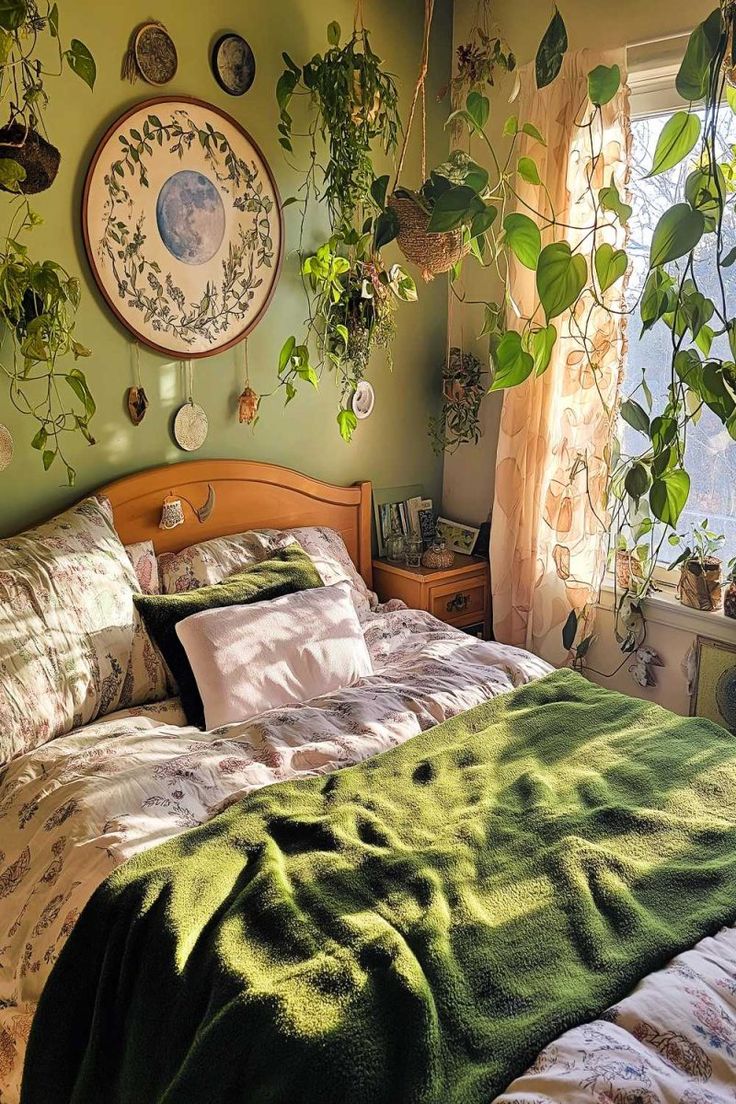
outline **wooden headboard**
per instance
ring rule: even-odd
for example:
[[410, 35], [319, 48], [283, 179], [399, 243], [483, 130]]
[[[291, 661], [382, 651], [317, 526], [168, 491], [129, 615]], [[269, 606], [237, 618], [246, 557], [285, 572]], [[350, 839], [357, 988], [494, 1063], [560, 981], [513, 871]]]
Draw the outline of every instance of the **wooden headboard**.
[[[369, 587], [372, 583], [371, 538], [371, 483], [364, 482], [345, 487], [328, 484], [287, 468], [250, 460], [198, 460], [150, 469], [122, 478], [100, 489], [98, 493], [106, 495], [112, 503], [116, 527], [124, 544], [152, 540], [157, 553], [178, 551], [192, 543], [257, 528], [291, 528], [299, 526], [320, 525], [335, 529], [340, 533], [357, 568]], [[209, 484], [214, 488], [216, 498], [214, 510], [207, 520], [200, 524], [185, 502], [185, 524], [170, 530], [161, 530], [159, 525], [164, 497], [169, 493], [188, 499], [198, 508], [205, 504]]]

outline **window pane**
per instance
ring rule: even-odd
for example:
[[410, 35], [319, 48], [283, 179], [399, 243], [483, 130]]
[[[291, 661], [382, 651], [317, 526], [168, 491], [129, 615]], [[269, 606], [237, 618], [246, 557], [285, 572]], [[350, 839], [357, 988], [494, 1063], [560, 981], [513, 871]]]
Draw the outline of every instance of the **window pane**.
[[[714, 414], [705, 407], [698, 425], [688, 429], [687, 465], [692, 481], [690, 499], [677, 527], [681, 533], [694, 522], [708, 518], [712, 529], [727, 536], [727, 544], [722, 554], [725, 561], [736, 556], [736, 444]], [[659, 218], [673, 203], [682, 202], [684, 182], [693, 165], [688, 161], [655, 178], [644, 179], [651, 168], [657, 140], [669, 115], [662, 115], [633, 121], [632, 219], [629, 252], [634, 264], [629, 287], [631, 304], [635, 303], [646, 278], [652, 234]], [[670, 380], [671, 337], [665, 324], [659, 323], [640, 340], [640, 320], [638, 309], [632, 314], [629, 324], [629, 345], [624, 394], [629, 395], [640, 382], [645, 366], [647, 382], [654, 396], [654, 411], [662, 410]], [[705, 238], [696, 252], [694, 266], [697, 284], [706, 296], [718, 302], [720, 294], [716, 270], [712, 260], [714, 240]], [[722, 113], [719, 128], [724, 148], [736, 142], [736, 116], [726, 107]], [[736, 270], [735, 266], [723, 270], [728, 305], [732, 313], [736, 313]], [[642, 438], [626, 425], [623, 440], [626, 453], [641, 452]], [[736, 240], [736, 228], [730, 206], [725, 237], [727, 251]], [[722, 338], [713, 343], [713, 354], [730, 359], [727, 340]], [[661, 553], [665, 563], [671, 550], [666, 543]]]

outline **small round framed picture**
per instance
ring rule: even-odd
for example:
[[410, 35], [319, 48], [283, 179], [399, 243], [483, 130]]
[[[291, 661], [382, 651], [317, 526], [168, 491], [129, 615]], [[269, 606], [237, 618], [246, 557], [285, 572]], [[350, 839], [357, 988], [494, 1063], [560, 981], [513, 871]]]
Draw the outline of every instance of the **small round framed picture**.
[[254, 81], [256, 68], [254, 53], [248, 43], [242, 36], [235, 33], [226, 33], [219, 37], [214, 46], [212, 54], [212, 70], [218, 84], [228, 95], [239, 96], [248, 91]]

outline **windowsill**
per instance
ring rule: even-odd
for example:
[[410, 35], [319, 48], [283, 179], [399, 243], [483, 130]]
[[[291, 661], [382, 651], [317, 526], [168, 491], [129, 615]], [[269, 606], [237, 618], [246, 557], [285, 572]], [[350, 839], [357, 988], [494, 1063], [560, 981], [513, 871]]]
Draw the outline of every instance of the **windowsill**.
[[[645, 617], [652, 623], [703, 636], [732, 643], [736, 640], [736, 621], [725, 616], [722, 609], [711, 612], [696, 610], [681, 604], [675, 593], [674, 587], [664, 584], [660, 589], [648, 597], [644, 603]], [[614, 587], [612, 575], [607, 575], [602, 585], [599, 607], [610, 612], [614, 606]]]

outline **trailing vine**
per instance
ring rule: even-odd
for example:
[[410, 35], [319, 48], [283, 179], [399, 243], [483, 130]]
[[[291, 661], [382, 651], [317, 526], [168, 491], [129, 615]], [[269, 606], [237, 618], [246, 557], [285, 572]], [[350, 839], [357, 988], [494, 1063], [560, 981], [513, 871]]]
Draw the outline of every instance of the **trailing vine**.
[[[58, 459], [64, 466], [68, 482], [73, 485], [75, 474], [64, 453], [63, 435], [78, 432], [90, 443], [94, 443], [89, 424], [96, 407], [83, 371], [64, 363], [69, 355], [76, 361], [91, 354], [75, 337], [75, 315], [81, 295], [78, 279], [52, 260], [34, 261], [24, 238], [42, 220], [32, 209], [25, 193], [40, 190], [50, 182], [45, 176], [40, 182], [37, 161], [44, 158], [53, 162], [56, 151], [45, 142], [44, 112], [48, 104], [45, 78], [60, 75], [65, 65], [93, 89], [96, 73], [94, 59], [85, 45], [75, 38], [65, 50], [60, 39], [58, 5], [30, 0], [5, 0], [0, 7], [0, 101], [7, 105], [10, 123], [0, 132], [0, 187], [12, 195], [10, 223], [4, 238], [0, 238], [0, 319], [10, 347], [0, 359], [0, 369], [8, 381], [10, 402], [19, 412], [32, 418], [37, 425], [31, 444], [40, 454], [45, 471]], [[45, 39], [56, 47], [58, 70], [45, 69], [35, 53]]]

